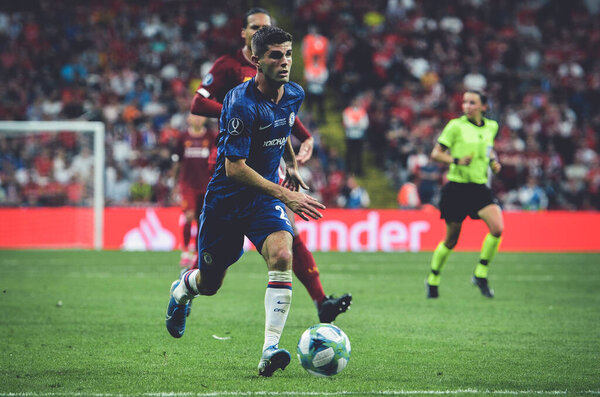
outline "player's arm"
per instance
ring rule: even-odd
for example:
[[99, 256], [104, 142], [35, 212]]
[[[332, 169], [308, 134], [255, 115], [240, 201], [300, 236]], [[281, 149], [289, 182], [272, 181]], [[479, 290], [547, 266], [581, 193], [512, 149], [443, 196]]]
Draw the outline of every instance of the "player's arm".
[[309, 218], [318, 219], [323, 215], [318, 211], [325, 208], [325, 206], [312, 197], [300, 192], [296, 192], [274, 183], [264, 178], [247, 164], [245, 158], [230, 157], [226, 157], [225, 162], [226, 175], [230, 178], [238, 183], [249, 186], [263, 193], [279, 199], [295, 213], [305, 220]]
[[501, 164], [498, 159], [496, 152], [492, 150], [490, 154], [490, 160], [489, 164], [491, 169], [494, 174], [498, 174], [501, 170]]
[[190, 111], [193, 114], [206, 117], [219, 118], [222, 110], [222, 104], [215, 100], [211, 99], [211, 97], [215, 97], [217, 93], [221, 91], [225, 83], [229, 80], [225, 58], [222, 57], [217, 60], [204, 78], [202, 85], [197, 90], [192, 102]]
[[[193, 98], [191, 107], [190, 111], [192, 114], [206, 117], [217, 118], [220, 116], [222, 108], [222, 104], [203, 95], [197, 92]], [[204, 89], [200, 88], [199, 91]]]
[[434, 147], [430, 156], [432, 160], [449, 165], [451, 164], [462, 165], [467, 165], [471, 163], [472, 157], [471, 155], [460, 158], [452, 156], [450, 152], [448, 147], [438, 142], [437, 142]]
[[297, 116], [292, 127], [292, 134], [301, 141], [301, 145], [297, 156], [296, 157], [297, 161], [301, 164], [306, 163], [312, 156], [313, 148], [314, 144], [314, 140], [311, 134], [299, 119]]
[[308, 190], [308, 186], [304, 183], [298, 170], [297, 157], [296, 157], [291, 143], [291, 139], [288, 137], [284, 151], [283, 158], [286, 164], [286, 176], [284, 181], [283, 186], [289, 189], [294, 191], [298, 191], [300, 187]]
[[[178, 181], [180, 169], [180, 165], [179, 161], [177, 161], [173, 163], [172, 170], [172, 174], [175, 181]], [[172, 157], [176, 156], [177, 155], [173, 155]]]
[[[493, 142], [492, 145], [489, 155], [490, 161], [489, 160], [489, 165], [493, 173], [496, 175], [501, 171], [501, 164], [499, 161], [498, 156], [494, 149], [493, 148]], [[493, 138], [495, 142], [495, 140], [497, 136], [497, 134], [499, 130], [499, 126], [497, 122], [495, 122], [496, 126]]]
[[173, 164], [171, 169], [173, 177], [176, 182], [176, 185], [178, 185], [179, 178], [181, 166], [181, 162], [183, 158], [184, 149], [183, 148], [183, 142], [181, 136], [178, 136], [175, 149], [171, 155], [171, 160]]

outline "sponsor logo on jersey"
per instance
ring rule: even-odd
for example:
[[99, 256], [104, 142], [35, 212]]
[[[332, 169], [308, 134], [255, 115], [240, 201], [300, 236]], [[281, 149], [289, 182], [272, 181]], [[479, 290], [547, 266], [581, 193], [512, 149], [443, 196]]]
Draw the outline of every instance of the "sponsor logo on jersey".
[[285, 137], [279, 137], [281, 138], [277, 138], [266, 141], [264, 141], [263, 147], [279, 146], [282, 147], [286, 144], [287, 140], [287, 138]]
[[295, 121], [295, 113], [293, 112], [291, 112], [288, 119], [288, 124], [291, 128], [292, 127]]
[[186, 147], [184, 151], [184, 157], [187, 158], [208, 158], [210, 154], [210, 149], [206, 147]]
[[274, 127], [278, 127], [284, 125], [289, 121], [284, 118], [273, 121], [274, 122]]
[[227, 129], [228, 133], [235, 136], [241, 134], [244, 128], [244, 124], [242, 120], [238, 118], [235, 117], [229, 120]]

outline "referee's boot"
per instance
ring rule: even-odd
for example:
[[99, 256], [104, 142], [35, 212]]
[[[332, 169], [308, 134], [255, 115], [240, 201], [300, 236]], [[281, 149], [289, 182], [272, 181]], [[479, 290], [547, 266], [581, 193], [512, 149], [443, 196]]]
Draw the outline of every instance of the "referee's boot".
[[483, 278], [477, 277], [473, 275], [472, 278], [472, 283], [480, 289], [482, 295], [488, 298], [493, 298], [494, 296], [494, 291], [488, 287], [488, 280], [487, 278]]
[[429, 299], [434, 299], [439, 297], [438, 286], [429, 284], [427, 280], [425, 280], [426, 296]]

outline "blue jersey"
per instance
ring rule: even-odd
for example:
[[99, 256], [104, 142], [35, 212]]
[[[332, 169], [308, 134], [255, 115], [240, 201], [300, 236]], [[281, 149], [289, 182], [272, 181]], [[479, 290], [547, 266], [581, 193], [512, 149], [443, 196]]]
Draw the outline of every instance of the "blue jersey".
[[275, 183], [279, 183], [278, 168], [290, 133], [304, 96], [304, 91], [298, 84], [291, 82], [284, 84], [284, 95], [277, 104], [267, 100], [255, 85], [254, 78], [230, 90], [224, 99], [220, 122], [220, 130], [216, 166], [214, 175], [207, 188], [205, 208], [215, 210], [225, 218], [242, 217], [252, 213], [256, 206], [265, 201], [274, 199], [251, 187], [234, 181], [226, 176], [225, 165], [226, 156], [232, 159], [246, 158], [246, 164], [266, 179]]

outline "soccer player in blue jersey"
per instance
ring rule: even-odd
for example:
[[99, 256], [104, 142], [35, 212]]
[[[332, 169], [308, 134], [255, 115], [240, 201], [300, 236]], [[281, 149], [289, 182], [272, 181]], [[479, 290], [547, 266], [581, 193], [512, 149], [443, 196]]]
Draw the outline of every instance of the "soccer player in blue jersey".
[[[268, 268], [268, 283], [264, 300], [266, 314], [264, 342], [258, 368], [259, 375], [269, 377], [278, 369], [283, 369], [290, 363], [290, 353], [278, 345], [291, 304], [292, 260], [292, 247], [293, 231], [285, 209], [285, 205], [304, 219], [318, 219], [322, 216], [318, 209], [326, 208], [313, 198], [298, 191], [299, 187], [307, 188], [299, 175], [293, 149], [289, 140], [291, 129], [304, 96], [302, 88], [289, 80], [292, 57], [292, 36], [281, 29], [269, 26], [259, 30], [252, 39], [252, 59], [258, 70], [256, 77], [232, 89], [225, 97], [220, 120], [220, 132], [215, 173], [207, 189], [198, 238], [199, 269], [190, 270], [172, 284], [166, 319], [167, 328], [172, 337], [180, 338], [184, 332], [189, 300], [198, 295], [214, 295], [222, 284], [227, 268], [242, 256], [244, 235], [250, 239], [264, 258]], [[279, 183], [278, 168], [282, 156], [287, 163], [286, 179], [282, 187]]]

